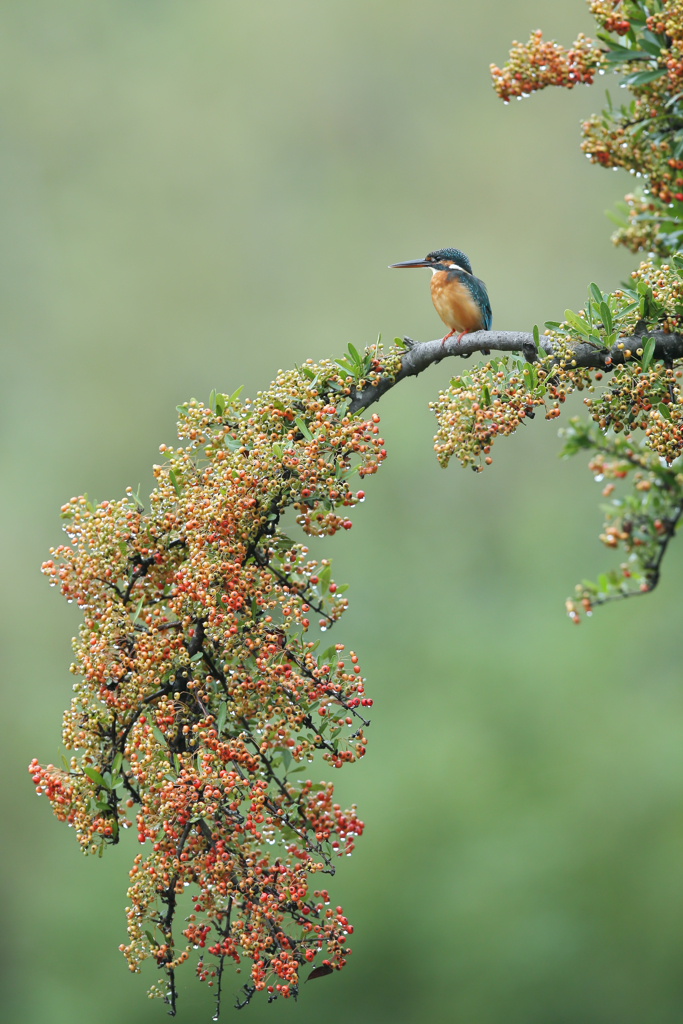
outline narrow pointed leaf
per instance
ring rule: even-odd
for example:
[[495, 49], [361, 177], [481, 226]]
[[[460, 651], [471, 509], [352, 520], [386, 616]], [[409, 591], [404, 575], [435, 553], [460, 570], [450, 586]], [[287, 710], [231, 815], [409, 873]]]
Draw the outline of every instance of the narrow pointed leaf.
[[655, 347], [655, 339], [650, 336], [643, 345], [643, 354], [641, 360], [641, 366], [643, 370], [648, 369], [652, 361]]
[[314, 969], [313, 969], [306, 980], [306, 982], [320, 978], [328, 975], [335, 972], [331, 966], [322, 965]]
[[589, 329], [587, 324], [575, 313], [571, 310], [567, 309], [565, 312], [565, 318], [571, 326], [573, 326], [576, 330], [587, 338], [589, 334]]
[[107, 788], [103, 778], [95, 769], [89, 766], [83, 766], [84, 773], [94, 782], [99, 786], [103, 788]]
[[309, 441], [313, 439], [311, 434], [305, 422], [300, 418], [296, 418], [295, 422], [305, 439]]

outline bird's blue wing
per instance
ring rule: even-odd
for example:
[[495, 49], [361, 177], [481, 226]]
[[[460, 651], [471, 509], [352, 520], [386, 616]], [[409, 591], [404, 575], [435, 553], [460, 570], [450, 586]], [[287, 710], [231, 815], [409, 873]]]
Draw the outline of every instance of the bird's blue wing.
[[492, 311], [486, 287], [483, 281], [473, 276], [467, 275], [463, 275], [465, 282], [469, 288], [471, 293], [481, 312], [482, 316], [483, 330], [488, 331], [491, 329], [492, 321]]

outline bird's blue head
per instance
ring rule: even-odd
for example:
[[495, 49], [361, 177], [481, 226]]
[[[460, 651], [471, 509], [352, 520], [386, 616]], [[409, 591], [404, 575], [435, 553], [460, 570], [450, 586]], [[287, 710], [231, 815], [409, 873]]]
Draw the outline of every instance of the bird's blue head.
[[444, 248], [430, 252], [423, 260], [413, 260], [391, 265], [392, 268], [402, 268], [429, 267], [433, 270], [447, 270], [457, 267], [471, 275], [473, 271], [468, 257], [460, 250], [453, 248]]

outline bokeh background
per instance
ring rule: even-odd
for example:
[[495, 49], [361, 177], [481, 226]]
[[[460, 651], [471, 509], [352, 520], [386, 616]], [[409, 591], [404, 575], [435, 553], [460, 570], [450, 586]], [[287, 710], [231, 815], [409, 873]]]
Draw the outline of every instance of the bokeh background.
[[[1, 644], [2, 740], [0, 1017], [8, 1024], [143, 1024], [165, 1020], [163, 1004], [144, 999], [154, 971], [131, 977], [119, 952], [133, 836], [101, 860], [82, 858], [71, 834], [35, 796], [25, 769], [30, 757], [56, 762], [77, 615], [38, 574], [48, 546], [60, 542], [59, 505], [73, 494], [112, 498], [130, 484], [148, 494], [159, 443], [173, 441], [176, 403], [243, 384], [251, 395], [282, 367], [403, 333], [425, 340], [442, 331], [429, 299], [427, 274], [390, 274], [386, 265], [446, 244], [463, 247], [490, 288], [496, 327], [523, 330], [581, 304], [589, 281], [613, 288], [631, 267], [631, 257], [612, 248], [603, 210], [628, 189], [631, 179], [590, 166], [578, 149], [580, 120], [603, 103], [604, 78], [591, 90], [546, 93], [505, 108], [491, 91], [487, 64], [504, 61], [510, 41], [540, 26], [566, 44], [593, 26], [583, 0], [193, 0], [4, 0], [0, 6]], [[539, 420], [495, 447], [493, 467], [482, 475], [437, 467], [428, 402], [456, 368], [445, 364], [395, 390], [379, 407], [389, 458], [354, 515], [353, 532], [325, 543], [339, 580], [350, 583], [350, 608], [338, 637], [359, 652], [375, 702], [368, 758], [336, 776], [342, 803], [356, 799], [368, 827], [351, 860], [342, 862], [332, 892], [356, 927], [345, 972], [304, 987], [298, 1004], [257, 1000], [242, 1014], [253, 1023], [333, 1021], [486, 1024], [672, 1024], [683, 1020], [683, 693], [680, 646], [681, 552], [672, 550], [660, 590], [644, 600], [605, 609], [576, 630], [562, 606], [576, 581], [615, 562], [598, 541], [600, 492], [582, 461], [560, 462], [556, 427]], [[188, 968], [181, 977], [180, 1023], [209, 1021], [213, 1003]]]

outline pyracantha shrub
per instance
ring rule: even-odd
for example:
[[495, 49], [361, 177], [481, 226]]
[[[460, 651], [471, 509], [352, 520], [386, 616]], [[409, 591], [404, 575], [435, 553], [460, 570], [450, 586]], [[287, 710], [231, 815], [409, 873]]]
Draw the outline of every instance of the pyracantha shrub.
[[[61, 766], [29, 766], [38, 793], [46, 793], [58, 818], [72, 825], [84, 853], [98, 854], [119, 840], [122, 829], [135, 828], [141, 849], [130, 872], [127, 943], [120, 946], [133, 972], [148, 958], [165, 971], [165, 981], [151, 988], [176, 1010], [175, 971], [198, 949], [197, 975], [217, 990], [217, 1013], [226, 960], [248, 967], [240, 1006], [262, 989], [272, 998], [297, 996], [300, 968], [321, 955], [320, 974], [344, 967], [352, 928], [340, 906], [333, 910], [323, 877], [333, 875], [335, 859], [351, 853], [364, 828], [354, 806], [345, 810], [335, 803], [333, 783], [311, 779], [315, 755], [337, 770], [365, 755], [368, 699], [357, 655], [338, 642], [321, 653], [306, 637], [313, 615], [326, 631], [347, 607], [346, 587], [333, 581], [329, 559], [311, 558], [308, 547], [287, 537], [280, 520], [289, 508], [306, 536], [322, 537], [350, 529], [349, 513], [365, 494], [349, 482], [375, 473], [386, 456], [376, 416], [350, 415], [346, 363], [354, 367], [353, 355], [341, 364], [326, 362], [283, 373], [252, 402], [212, 393], [209, 406], [193, 401], [179, 408], [179, 448], [161, 446], [164, 462], [153, 469], [158, 484], [144, 510], [137, 495], [92, 505], [84, 495], [62, 506], [67, 542], [52, 550], [42, 571], [85, 615], [75, 647], [73, 702], [64, 717], [63, 742], [73, 756]], [[369, 381], [383, 369], [376, 346], [362, 363]], [[180, 927], [174, 923], [186, 887], [192, 900]]]

